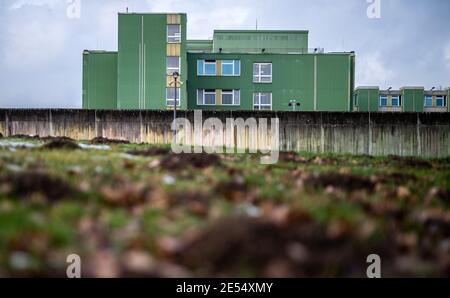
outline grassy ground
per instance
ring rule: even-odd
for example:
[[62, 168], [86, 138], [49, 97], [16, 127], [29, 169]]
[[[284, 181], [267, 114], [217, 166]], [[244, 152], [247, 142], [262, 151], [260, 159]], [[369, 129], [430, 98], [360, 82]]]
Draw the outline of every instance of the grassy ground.
[[262, 166], [257, 155], [173, 155], [164, 147], [109, 143], [105, 140], [82, 143], [83, 148], [69, 140], [26, 138], [0, 140], [0, 276], [66, 276], [66, 256], [74, 253], [81, 256], [83, 276], [195, 277], [200, 276], [259, 277], [365, 276], [367, 266], [366, 257], [373, 253], [381, 256], [383, 276], [450, 276], [450, 159], [430, 160], [411, 158], [283, 153], [276, 165]]

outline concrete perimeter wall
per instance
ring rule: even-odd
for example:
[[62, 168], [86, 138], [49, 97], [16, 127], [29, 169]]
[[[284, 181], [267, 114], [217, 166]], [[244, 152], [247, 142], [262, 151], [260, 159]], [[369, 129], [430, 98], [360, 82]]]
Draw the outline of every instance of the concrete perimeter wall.
[[[434, 157], [450, 157], [450, 113], [337, 113], [315, 112], [266, 112], [238, 111], [203, 111], [203, 120], [212, 117], [219, 118], [225, 123], [227, 118], [267, 118], [270, 125], [270, 118], [279, 118], [280, 124], [279, 138], [281, 150], [345, 153], [379, 155], [392, 155]], [[20, 134], [46, 136], [65, 136], [80, 140], [87, 140], [99, 136], [115, 139], [124, 139], [136, 143], [167, 144], [172, 141], [171, 123], [173, 119], [173, 112], [149, 110], [143, 111], [71, 110], [54, 110], [0, 109], [0, 131], [5, 137]], [[249, 143], [250, 135], [247, 130], [245, 134], [235, 135], [231, 142], [240, 145]], [[194, 127], [194, 111], [180, 111], [177, 116], [190, 119]], [[250, 144], [251, 148], [256, 144]]]

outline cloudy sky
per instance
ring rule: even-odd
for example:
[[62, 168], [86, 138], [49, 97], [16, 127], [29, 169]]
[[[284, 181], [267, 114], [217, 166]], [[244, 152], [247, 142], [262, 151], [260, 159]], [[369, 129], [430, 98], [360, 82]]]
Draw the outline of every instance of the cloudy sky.
[[[381, 0], [380, 18], [369, 18], [367, 12], [370, 0], [127, 0], [0, 0], [0, 107], [81, 107], [82, 50], [87, 49], [117, 50], [117, 13], [125, 11], [127, 6], [133, 12], [188, 12], [188, 39], [211, 38], [213, 29], [254, 29], [257, 18], [260, 29], [310, 29], [310, 47], [323, 47], [327, 51], [356, 51], [357, 57], [356, 85], [378, 85], [383, 88], [422, 85], [426, 87], [450, 87], [450, 0]], [[69, 3], [78, 1], [82, 4], [78, 12], [77, 6]]]

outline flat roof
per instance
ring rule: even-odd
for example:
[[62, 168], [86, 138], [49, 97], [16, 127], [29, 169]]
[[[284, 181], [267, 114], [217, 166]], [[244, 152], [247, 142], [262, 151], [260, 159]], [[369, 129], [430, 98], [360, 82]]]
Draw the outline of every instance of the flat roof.
[[186, 13], [180, 12], [120, 12], [117, 14], [130, 15], [134, 15], [132, 14], [139, 15], [186, 15]]
[[298, 33], [309, 33], [309, 31], [307, 30], [214, 30], [214, 33], [253, 33], [251, 34], [258, 33], [284, 33], [293, 34]]
[[421, 90], [426, 89], [422, 86], [403, 86], [405, 87], [401, 87], [400, 90], [409, 89], [417, 89]]
[[284, 53], [256, 52], [220, 52], [201, 51], [193, 50], [195, 51], [188, 50], [186, 51], [190, 54], [207, 55], [231, 55], [235, 56], [242, 55], [264, 55], [268, 56], [273, 55], [318, 55], [316, 56], [325, 55], [338, 55], [345, 56], [354, 55], [354, 53], [353, 52], [325, 53], [304, 53], [298, 52]]
[[355, 90], [362, 89], [379, 89], [379, 86], [359, 86], [355, 88]]
[[211, 39], [189, 39], [188, 38], [187, 43], [212, 43], [215, 42]]
[[84, 50], [83, 53], [88, 53], [91, 54], [89, 53], [97, 54], [95, 53], [100, 54], [105, 53], [116, 54], [119, 52], [117, 51], [101, 50]]

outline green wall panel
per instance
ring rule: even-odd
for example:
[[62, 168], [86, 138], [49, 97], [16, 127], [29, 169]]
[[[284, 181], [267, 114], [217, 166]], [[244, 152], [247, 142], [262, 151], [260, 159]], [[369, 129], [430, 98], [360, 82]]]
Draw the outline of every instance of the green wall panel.
[[[281, 54], [201, 54], [188, 53], [188, 60], [189, 76], [188, 83], [189, 109], [248, 110], [253, 110], [253, 93], [260, 91], [272, 92], [272, 110], [289, 111], [293, 109], [289, 105], [289, 100], [298, 100], [302, 106], [297, 110], [314, 111], [314, 87], [317, 87], [317, 110], [328, 111], [336, 110], [341, 111], [349, 111], [350, 92], [351, 68], [350, 54], [287, 55]], [[241, 89], [241, 103], [239, 107], [231, 106], [197, 106], [196, 89]], [[241, 60], [241, 77], [208, 76], [197, 76], [196, 65], [198, 59], [207, 59], [227, 60], [236, 59]], [[272, 83], [268, 84], [253, 83], [253, 64], [257, 62], [272, 62]], [[317, 59], [317, 76], [315, 76], [315, 59]]]
[[[167, 42], [167, 14], [119, 14], [119, 44], [118, 67], [118, 105], [119, 109], [166, 109], [166, 85], [167, 81], [166, 72]], [[186, 36], [186, 15], [181, 13], [181, 49], [180, 53], [181, 57], [181, 81], [185, 80], [187, 71]], [[186, 83], [181, 86], [181, 109], [186, 109], [187, 105], [186, 98]], [[146, 54], [140, 55], [140, 49]]]
[[214, 30], [214, 51], [218, 52], [221, 47], [224, 52], [236, 52], [243, 53], [260, 52], [263, 48], [268, 53], [279, 53], [300, 52], [307, 53], [308, 47], [308, 31], [302, 31], [260, 30]]
[[424, 89], [422, 88], [404, 88], [402, 89], [402, 93], [403, 111], [406, 112], [423, 112], [424, 108]]
[[376, 112], [378, 111], [379, 99], [380, 95], [379, 88], [363, 88], [361, 89], [357, 89], [356, 88], [355, 93], [357, 97], [357, 103], [358, 111], [365, 112]]
[[83, 55], [83, 81], [82, 79], [83, 89], [82, 104], [85, 109], [117, 109], [117, 52], [105, 52], [85, 51]]

